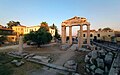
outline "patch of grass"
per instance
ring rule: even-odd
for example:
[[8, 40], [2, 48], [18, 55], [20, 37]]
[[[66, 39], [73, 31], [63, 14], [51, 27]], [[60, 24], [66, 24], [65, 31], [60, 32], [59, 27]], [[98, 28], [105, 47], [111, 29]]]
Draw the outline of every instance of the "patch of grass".
[[[0, 75], [27, 75], [27, 72], [34, 69], [40, 69], [44, 66], [39, 64], [38, 64], [26, 61], [26, 60], [20, 58], [12, 57], [3, 52], [0, 52]], [[25, 62], [26, 63], [21, 66], [17, 67], [15, 65], [11, 64], [11, 61], [14, 60], [14, 59], [20, 61], [21, 61], [21, 60]]]
[[17, 67], [13, 66], [14, 71], [13, 75], [27, 75], [28, 72], [34, 69], [41, 69], [42, 67], [42, 65], [30, 62], [28, 62], [24, 60], [25, 64], [21, 66]]
[[12, 75], [13, 71], [11, 67], [6, 65], [0, 65], [0, 75]]
[[59, 75], [63, 75], [65, 74], [59, 73], [56, 74]]
[[0, 53], [0, 63], [3, 64], [9, 63], [13, 58], [9, 57], [6, 53]]

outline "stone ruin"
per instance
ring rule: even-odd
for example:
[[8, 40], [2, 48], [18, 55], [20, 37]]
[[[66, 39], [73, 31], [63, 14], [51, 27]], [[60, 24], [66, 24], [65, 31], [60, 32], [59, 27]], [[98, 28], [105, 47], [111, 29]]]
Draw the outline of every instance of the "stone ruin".
[[86, 72], [90, 73], [88, 74], [91, 75], [108, 75], [108, 73], [112, 64], [114, 56], [115, 56], [115, 53], [111, 51], [106, 49], [102, 49], [98, 48], [97, 50], [94, 50], [88, 53], [85, 57], [85, 63], [86, 65], [85, 66]]
[[46, 56], [35, 55], [31, 57], [30, 58], [29, 56], [27, 60], [37, 62], [45, 63], [49, 63], [51, 60], [51, 58]]
[[66, 50], [71, 46], [68, 44], [63, 44], [65, 45], [61, 45], [60, 49], [62, 50]]
[[16, 64], [14, 65], [17, 66], [17, 67], [23, 65], [25, 63], [22, 61], [15, 60], [11, 61], [12, 64]]
[[63, 66], [69, 69], [71, 69], [75, 71], [77, 70], [77, 63], [73, 60], [69, 60], [65, 63], [64, 64]]

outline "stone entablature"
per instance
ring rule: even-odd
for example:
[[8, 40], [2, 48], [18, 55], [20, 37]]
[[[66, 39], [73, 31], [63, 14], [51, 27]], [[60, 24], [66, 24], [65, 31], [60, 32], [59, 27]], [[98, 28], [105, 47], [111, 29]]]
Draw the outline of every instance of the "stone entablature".
[[82, 17], [78, 17], [76, 16], [72, 18], [64, 21], [63, 23], [62, 21], [62, 26], [67, 26], [65, 27], [70, 26], [76, 26], [85, 25], [89, 25], [91, 23], [87, 22], [87, 19]]

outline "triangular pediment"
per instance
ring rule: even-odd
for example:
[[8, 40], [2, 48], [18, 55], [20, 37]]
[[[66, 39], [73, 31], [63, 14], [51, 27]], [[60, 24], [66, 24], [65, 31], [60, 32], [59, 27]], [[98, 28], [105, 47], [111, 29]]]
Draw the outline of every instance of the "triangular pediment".
[[63, 25], [67, 26], [72, 25], [85, 24], [88, 24], [87, 19], [83, 17], [79, 17], [75, 16], [75, 17], [69, 19], [62, 22], [62, 26]]

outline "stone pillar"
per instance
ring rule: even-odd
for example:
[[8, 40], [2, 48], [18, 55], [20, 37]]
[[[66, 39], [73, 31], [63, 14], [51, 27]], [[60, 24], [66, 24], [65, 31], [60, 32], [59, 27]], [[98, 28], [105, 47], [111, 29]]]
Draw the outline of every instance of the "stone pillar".
[[19, 39], [19, 53], [22, 53], [23, 49], [23, 36], [20, 36]]
[[61, 30], [61, 35], [62, 39], [61, 40], [63, 45], [64, 43], [64, 27], [62, 25]]
[[87, 45], [90, 45], [90, 25], [87, 25]]
[[66, 43], [66, 27], [64, 27], [64, 43]]
[[63, 25], [61, 30], [62, 34], [62, 44], [65, 44], [66, 42], [66, 27], [64, 26]]
[[69, 26], [69, 43], [71, 46], [72, 42], [72, 26]]
[[84, 26], [80, 25], [80, 29], [79, 36], [79, 42], [78, 40], [79, 44], [78, 42], [78, 48], [81, 48], [83, 44], [83, 27]]
[[78, 30], [78, 49], [80, 46], [80, 30]]

